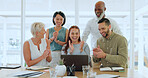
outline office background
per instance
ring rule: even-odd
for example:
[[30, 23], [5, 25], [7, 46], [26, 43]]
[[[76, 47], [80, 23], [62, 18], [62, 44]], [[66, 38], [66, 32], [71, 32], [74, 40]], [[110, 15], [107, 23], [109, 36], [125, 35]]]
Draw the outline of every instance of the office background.
[[[55, 11], [63, 11], [65, 14], [67, 19], [66, 23], [64, 27], [68, 28], [72, 25], [78, 25], [80, 28], [81, 32], [81, 36], [82, 34], [87, 22], [92, 18], [95, 17], [94, 8], [95, 3], [100, 0], [0, 0], [0, 65], [15, 64], [21, 64], [21, 60], [24, 58], [21, 55], [21, 40], [25, 41], [32, 37], [30, 30], [30, 27], [33, 22], [42, 22], [46, 25], [45, 28], [46, 29], [53, 26], [52, 20], [52, 16]], [[115, 20], [118, 24], [123, 34], [127, 39], [128, 40], [129, 62], [129, 67], [134, 68], [139, 71], [143, 71], [143, 68], [148, 72], [148, 41], [148, 35], [147, 37], [148, 29], [148, 0], [104, 0], [107, 10], [105, 11], [107, 16]], [[87, 42], [89, 45], [91, 48], [90, 41], [91, 34], [88, 39]], [[24, 31], [23, 36], [22, 34], [22, 30]], [[133, 44], [133, 49], [132, 47]]]

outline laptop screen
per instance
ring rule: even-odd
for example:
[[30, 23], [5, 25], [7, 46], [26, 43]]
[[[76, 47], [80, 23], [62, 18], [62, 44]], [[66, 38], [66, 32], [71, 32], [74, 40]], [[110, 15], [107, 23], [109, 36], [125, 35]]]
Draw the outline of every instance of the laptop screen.
[[64, 65], [68, 66], [72, 66], [74, 64], [76, 68], [74, 69], [77, 71], [82, 71], [82, 65], [88, 65], [88, 55], [61, 55], [61, 59], [65, 58], [64, 59]]

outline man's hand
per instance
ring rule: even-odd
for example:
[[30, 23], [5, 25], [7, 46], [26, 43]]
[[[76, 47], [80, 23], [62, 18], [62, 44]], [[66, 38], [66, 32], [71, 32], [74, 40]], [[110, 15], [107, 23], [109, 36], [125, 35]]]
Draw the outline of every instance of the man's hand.
[[103, 52], [102, 49], [101, 50], [99, 44], [98, 47], [93, 49], [93, 53], [94, 57], [99, 58], [105, 58], [106, 57], [106, 53]]

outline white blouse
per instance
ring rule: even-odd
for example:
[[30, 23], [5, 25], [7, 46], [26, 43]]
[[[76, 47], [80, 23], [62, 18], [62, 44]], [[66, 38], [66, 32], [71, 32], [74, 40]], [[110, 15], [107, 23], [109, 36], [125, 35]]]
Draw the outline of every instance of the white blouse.
[[[46, 40], [45, 39], [41, 39], [41, 44], [39, 45], [40, 49], [39, 51], [38, 48], [36, 45], [35, 46], [31, 39], [27, 40], [29, 41], [30, 47], [31, 56], [31, 60], [33, 60], [41, 56], [42, 56], [42, 55], [46, 49], [47, 45]], [[50, 65], [47, 64], [49, 64], [47, 60], [46, 62], [46, 59], [44, 59], [42, 60], [36, 64], [32, 66], [42, 66], [46, 67]]]

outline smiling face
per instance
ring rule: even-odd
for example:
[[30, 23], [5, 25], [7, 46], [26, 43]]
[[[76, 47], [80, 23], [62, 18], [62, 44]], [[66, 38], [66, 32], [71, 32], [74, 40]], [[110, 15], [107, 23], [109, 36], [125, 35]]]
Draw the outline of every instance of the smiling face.
[[79, 36], [80, 38], [80, 33], [78, 29], [74, 28], [72, 28], [69, 35], [71, 40], [73, 41], [71, 42], [78, 42]]
[[57, 14], [55, 18], [54, 19], [55, 25], [58, 26], [62, 26], [64, 19], [61, 15]]
[[109, 30], [111, 26], [107, 26], [104, 21], [103, 23], [99, 23], [98, 28], [100, 29], [98, 29], [101, 35], [105, 38], [107, 38], [109, 36], [110, 30]]
[[104, 2], [100, 1], [96, 3], [95, 8], [95, 13], [98, 18], [102, 18], [104, 16], [106, 8], [105, 9], [105, 5]]

